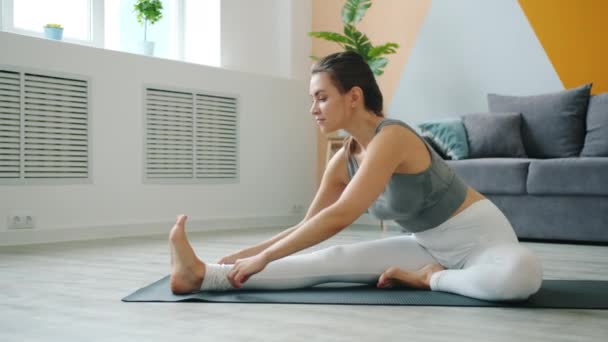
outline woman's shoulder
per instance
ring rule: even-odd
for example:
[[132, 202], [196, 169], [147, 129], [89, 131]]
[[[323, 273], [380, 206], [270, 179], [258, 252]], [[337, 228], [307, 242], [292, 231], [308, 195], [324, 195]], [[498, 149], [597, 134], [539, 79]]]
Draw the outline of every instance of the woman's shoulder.
[[[396, 119], [383, 119], [379, 124], [376, 129], [375, 135], [381, 135], [385, 139], [390, 139], [395, 146], [411, 147], [412, 142], [419, 140], [424, 142], [424, 140], [417, 131], [408, 124], [403, 121]], [[384, 134], [379, 134], [382, 132]]]
[[388, 151], [396, 156], [400, 156], [402, 159], [406, 159], [408, 152], [411, 149], [413, 141], [417, 140], [417, 136], [406, 126], [396, 123], [388, 123], [384, 121], [378, 126], [377, 131], [370, 144], [370, 148], [373, 145], [377, 147], [373, 149], [367, 148], [376, 152], [384, 151]]
[[433, 158], [431, 150], [426, 144], [425, 140], [408, 124], [403, 121], [396, 119], [389, 119], [382, 122], [379, 126], [378, 133], [383, 132], [379, 136], [387, 142], [385, 146], [390, 146], [391, 151], [400, 157], [402, 162], [397, 169], [397, 173], [417, 173], [427, 169], [432, 165]]
[[376, 134], [386, 127], [402, 127], [418, 135], [418, 134], [414, 128], [403, 120], [391, 118], [385, 118], [381, 120], [376, 128]]

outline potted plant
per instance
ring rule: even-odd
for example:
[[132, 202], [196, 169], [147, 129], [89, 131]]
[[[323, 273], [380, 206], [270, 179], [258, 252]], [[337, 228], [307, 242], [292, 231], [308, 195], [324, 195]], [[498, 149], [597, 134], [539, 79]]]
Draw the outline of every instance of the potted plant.
[[[366, 61], [376, 76], [383, 75], [383, 69], [388, 63], [388, 59], [382, 56], [384, 55], [396, 53], [396, 49], [400, 46], [396, 43], [391, 42], [377, 46], [373, 46], [368, 37], [356, 29], [356, 24], [361, 21], [366, 12], [372, 5], [371, 0], [347, 0], [341, 11], [342, 21], [344, 25], [343, 34], [332, 32], [309, 32], [309, 36], [319, 38], [338, 43], [345, 51], [353, 51], [359, 53]], [[314, 59], [318, 58], [314, 56], [310, 57]]]
[[137, 21], [144, 26], [144, 40], [140, 44], [140, 48], [143, 53], [150, 56], [154, 54], [154, 42], [147, 40], [147, 30], [148, 24], [152, 25], [158, 21], [162, 18], [162, 10], [163, 8], [161, 0], [138, 0], [134, 5], [134, 11], [137, 15]]
[[63, 26], [59, 24], [49, 23], [45, 25], [44, 26], [44, 34], [46, 38], [51, 39], [58, 40], [62, 40], [63, 34]]

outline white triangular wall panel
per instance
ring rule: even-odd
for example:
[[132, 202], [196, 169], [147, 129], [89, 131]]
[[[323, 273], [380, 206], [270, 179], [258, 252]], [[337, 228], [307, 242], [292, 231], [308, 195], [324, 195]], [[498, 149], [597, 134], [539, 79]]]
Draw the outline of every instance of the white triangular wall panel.
[[429, 11], [417, 38], [389, 108], [388, 116], [412, 123], [418, 123], [426, 120], [454, 116], [474, 112], [488, 112], [487, 93], [517, 95], [529, 95], [562, 90], [563, 85], [519, 4], [516, 0], [489, 1], [485, 0], [433, 0]]

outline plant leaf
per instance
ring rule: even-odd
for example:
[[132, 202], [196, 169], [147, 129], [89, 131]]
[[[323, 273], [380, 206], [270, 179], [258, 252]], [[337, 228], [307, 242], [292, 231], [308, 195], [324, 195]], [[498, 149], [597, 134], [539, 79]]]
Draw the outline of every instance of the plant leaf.
[[357, 49], [351, 45], [345, 45], [344, 47], [346, 51], [353, 52], [354, 52], [358, 53]]
[[314, 61], [318, 61], [319, 59], [320, 58], [313, 55], [310, 55], [309, 58]]
[[371, 0], [347, 0], [343, 7], [341, 12], [342, 20], [345, 25], [350, 25], [358, 23], [362, 19], [366, 12], [372, 5]]
[[372, 47], [371, 43], [366, 35], [359, 31], [352, 25], [346, 25], [344, 28], [344, 32], [346, 36], [350, 40], [347, 45], [349, 45], [353, 48], [347, 51], [354, 51], [360, 54], [367, 62], [369, 59], [368, 54]]
[[378, 57], [380, 58], [375, 58], [368, 61], [370, 68], [376, 76], [382, 75], [384, 71], [382, 70], [388, 63], [388, 59], [387, 59], [383, 57]]
[[349, 39], [346, 37], [338, 33], [322, 31], [323, 32], [309, 32], [308, 35], [312, 37], [319, 38], [334, 42], [346, 44], [350, 43]]
[[163, 15], [162, 14], [163, 6], [161, 0], [138, 0], [134, 5], [134, 10], [137, 14], [137, 21], [143, 24], [144, 21], [148, 21], [151, 25], [162, 19]]
[[399, 45], [395, 43], [390, 42], [383, 45], [377, 46], [372, 48], [368, 53], [368, 58], [373, 59], [380, 56], [388, 54], [392, 54], [396, 53], [396, 49], [400, 46]]

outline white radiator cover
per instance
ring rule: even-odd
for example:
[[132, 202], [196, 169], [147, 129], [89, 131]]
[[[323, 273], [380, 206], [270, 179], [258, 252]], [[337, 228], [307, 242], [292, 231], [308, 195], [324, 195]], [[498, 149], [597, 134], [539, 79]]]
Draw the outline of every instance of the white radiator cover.
[[54, 73], [45, 71], [33, 71], [23, 68], [0, 66], [0, 181], [5, 184], [26, 184], [39, 181], [66, 183], [85, 181], [89, 180], [90, 143], [89, 138], [89, 81], [84, 77]]
[[238, 182], [238, 116], [236, 96], [213, 94], [208, 92], [171, 89], [160, 87], [145, 87], [145, 140], [144, 181], [150, 183], [176, 183], [201, 182], [227, 183]]

